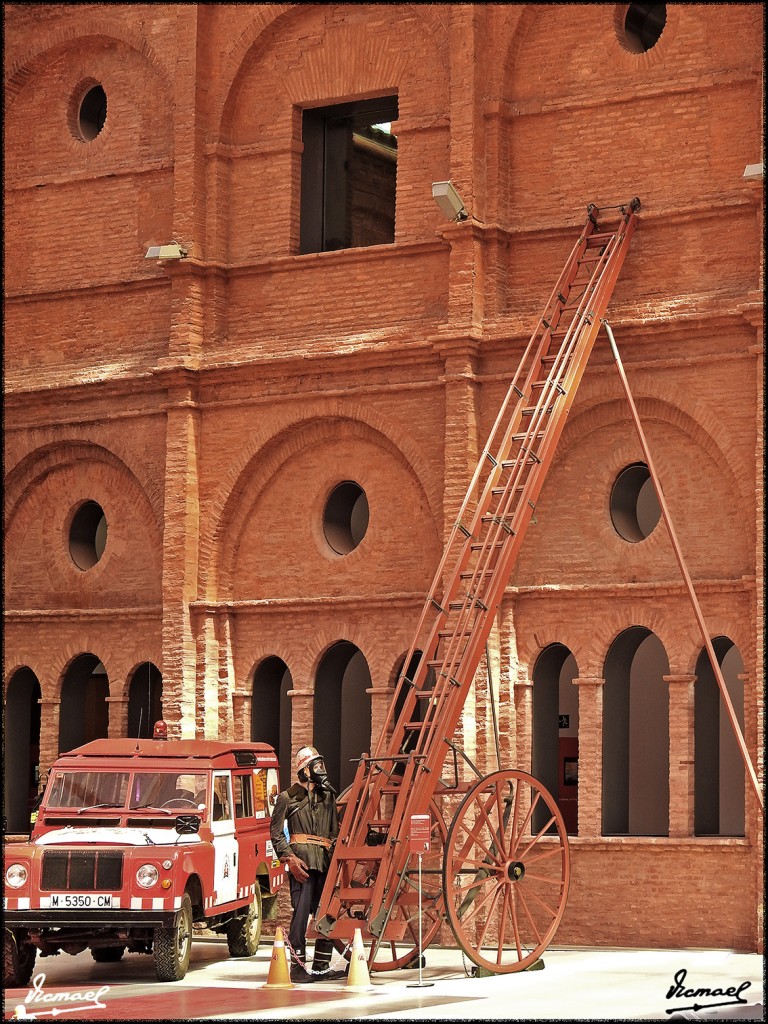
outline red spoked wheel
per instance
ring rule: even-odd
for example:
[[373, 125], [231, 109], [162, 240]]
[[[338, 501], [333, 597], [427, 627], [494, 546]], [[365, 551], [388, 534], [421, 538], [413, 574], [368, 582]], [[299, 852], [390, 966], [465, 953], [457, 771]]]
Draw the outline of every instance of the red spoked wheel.
[[[419, 950], [419, 876], [418, 857], [414, 854], [410, 859], [401, 883], [390, 920], [393, 924], [405, 922], [405, 935], [397, 941], [380, 940], [377, 948], [375, 943], [371, 946], [372, 957], [369, 961], [369, 970], [378, 972], [394, 970], [418, 964]], [[444, 919], [443, 869], [447, 830], [442, 816], [434, 802], [430, 802], [431, 830], [430, 851], [422, 856], [421, 875], [421, 901], [422, 921], [421, 950], [426, 949], [437, 933]]]
[[466, 795], [457, 810], [448, 833], [443, 870], [447, 915], [459, 945], [476, 965], [494, 973], [510, 973], [528, 968], [539, 958], [552, 939], [565, 911], [570, 875], [570, 857], [566, 831], [562, 816], [552, 796], [531, 776], [519, 770], [503, 770], [479, 780]]

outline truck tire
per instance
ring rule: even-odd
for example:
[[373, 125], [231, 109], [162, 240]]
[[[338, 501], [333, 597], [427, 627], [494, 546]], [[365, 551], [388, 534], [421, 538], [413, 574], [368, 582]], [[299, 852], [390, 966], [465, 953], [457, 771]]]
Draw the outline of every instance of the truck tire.
[[125, 945], [114, 945], [116, 946], [97, 947], [91, 949], [91, 954], [94, 961], [98, 963], [111, 963], [118, 962], [122, 957], [125, 951]]
[[258, 950], [262, 926], [262, 906], [261, 889], [257, 882], [254, 896], [245, 913], [241, 913], [226, 925], [226, 935], [229, 952], [232, 957], [244, 957], [253, 956]]
[[37, 949], [32, 943], [25, 941], [25, 934], [15, 934], [6, 928], [4, 935], [4, 986], [9, 987], [26, 987], [33, 973]]
[[165, 928], [159, 927], [154, 930], [154, 962], [156, 975], [159, 981], [178, 981], [185, 977], [189, 965], [192, 939], [192, 904], [188, 893], [184, 893], [182, 901], [177, 927]]

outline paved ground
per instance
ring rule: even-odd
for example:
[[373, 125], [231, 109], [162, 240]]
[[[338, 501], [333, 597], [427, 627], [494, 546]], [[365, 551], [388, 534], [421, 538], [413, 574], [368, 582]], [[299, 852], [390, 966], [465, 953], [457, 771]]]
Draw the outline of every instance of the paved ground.
[[129, 953], [117, 964], [95, 964], [89, 952], [38, 959], [30, 989], [12, 989], [5, 992], [5, 1016], [54, 1018], [66, 1013], [69, 1020], [398, 1020], [658, 1020], [764, 1019], [763, 960], [760, 955], [717, 950], [643, 950], [554, 948], [546, 951], [544, 970], [483, 978], [467, 977], [472, 965], [458, 951], [429, 947], [420, 980], [431, 985], [419, 987], [419, 970], [373, 974], [370, 991], [353, 992], [342, 982], [296, 986], [288, 990], [265, 989], [271, 956], [271, 944], [263, 944], [258, 956], [245, 960], [229, 959], [223, 942], [198, 940], [193, 945], [191, 968], [183, 981], [169, 984], [156, 983], [150, 957]]

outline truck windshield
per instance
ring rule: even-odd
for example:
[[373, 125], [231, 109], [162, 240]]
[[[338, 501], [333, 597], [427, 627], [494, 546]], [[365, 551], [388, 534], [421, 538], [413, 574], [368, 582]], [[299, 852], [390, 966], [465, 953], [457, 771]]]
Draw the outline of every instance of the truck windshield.
[[125, 802], [129, 777], [128, 772], [66, 771], [55, 773], [50, 792], [46, 802], [48, 807], [77, 808], [85, 809], [92, 807], [123, 807]]
[[130, 809], [138, 809], [149, 807], [192, 809], [206, 803], [206, 791], [207, 775], [203, 773], [191, 773], [186, 771], [159, 773], [135, 773], [131, 788]]

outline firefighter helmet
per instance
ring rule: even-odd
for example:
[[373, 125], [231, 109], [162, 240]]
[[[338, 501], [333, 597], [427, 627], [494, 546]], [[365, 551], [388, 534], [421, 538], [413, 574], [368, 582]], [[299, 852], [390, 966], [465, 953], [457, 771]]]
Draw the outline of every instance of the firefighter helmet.
[[304, 746], [298, 752], [296, 758], [296, 772], [300, 773], [309, 767], [312, 762], [318, 759], [322, 759], [322, 755], [313, 746]]

